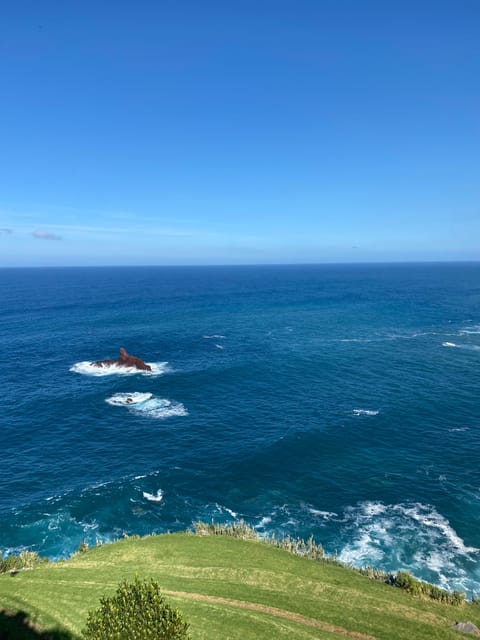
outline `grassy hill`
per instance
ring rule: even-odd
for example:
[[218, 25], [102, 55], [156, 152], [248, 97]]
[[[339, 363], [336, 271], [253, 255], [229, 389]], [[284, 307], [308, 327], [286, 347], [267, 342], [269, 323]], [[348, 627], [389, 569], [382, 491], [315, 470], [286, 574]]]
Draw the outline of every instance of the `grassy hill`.
[[31, 632], [25, 627], [18, 631], [16, 638], [55, 638], [59, 640], [72, 640], [79, 637], [89, 609], [96, 608], [101, 595], [113, 593], [122, 578], [133, 579], [135, 575], [157, 579], [171, 603], [180, 609], [189, 622], [192, 639], [292, 640], [353, 638], [359, 640], [429, 640], [467, 637], [450, 628], [458, 620], [470, 620], [480, 627], [480, 605], [453, 606], [416, 598], [401, 590], [370, 580], [354, 571], [334, 564], [300, 557], [256, 540], [242, 540], [218, 536], [202, 536], [183, 533], [124, 540], [88, 550], [65, 561], [43, 565], [35, 569], [0, 575], [0, 632], [0, 638], [9, 637], [3, 629], [10, 622], [12, 613], [35, 624]]

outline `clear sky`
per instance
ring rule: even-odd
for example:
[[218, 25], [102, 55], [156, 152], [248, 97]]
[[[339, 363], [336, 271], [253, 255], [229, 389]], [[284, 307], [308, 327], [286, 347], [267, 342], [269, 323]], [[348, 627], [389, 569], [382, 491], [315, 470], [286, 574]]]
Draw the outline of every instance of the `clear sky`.
[[173, 0], [103, 1], [17, 0], [3, 4], [0, 22], [0, 266], [277, 263], [480, 259], [480, 0]]

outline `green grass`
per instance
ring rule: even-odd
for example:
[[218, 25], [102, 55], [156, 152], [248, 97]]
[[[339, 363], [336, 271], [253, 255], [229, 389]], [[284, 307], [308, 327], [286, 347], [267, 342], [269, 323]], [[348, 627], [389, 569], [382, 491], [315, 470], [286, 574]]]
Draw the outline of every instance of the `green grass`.
[[[0, 609], [13, 613], [23, 612], [35, 626], [35, 631], [19, 630], [17, 638], [47, 638], [46, 630], [60, 640], [79, 638], [89, 609], [96, 608], [101, 595], [112, 594], [122, 578], [133, 579], [135, 575], [157, 579], [171, 603], [178, 607], [190, 623], [191, 639], [273, 639], [306, 640], [369, 636], [385, 640], [460, 639], [461, 635], [450, 628], [457, 620], [470, 620], [480, 627], [480, 605], [451, 606], [416, 598], [401, 590], [370, 580], [354, 571], [331, 563], [312, 561], [255, 540], [241, 540], [220, 536], [202, 536], [187, 534], [173, 534], [139, 539], [129, 539], [91, 549], [68, 560], [12, 574], [0, 574]], [[0, 616], [0, 637], [11, 637], [1, 632], [10, 619], [4, 614]]]

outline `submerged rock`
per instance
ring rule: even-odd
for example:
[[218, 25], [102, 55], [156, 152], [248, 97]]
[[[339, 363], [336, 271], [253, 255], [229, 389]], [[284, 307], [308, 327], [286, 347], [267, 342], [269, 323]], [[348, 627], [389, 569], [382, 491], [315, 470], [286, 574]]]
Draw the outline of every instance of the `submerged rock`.
[[480, 636], [480, 629], [476, 625], [471, 622], [458, 622], [452, 626], [453, 629], [464, 633], [468, 633], [472, 634], [476, 636]]
[[119, 351], [119, 356], [117, 360], [107, 359], [95, 362], [94, 365], [99, 367], [111, 365], [115, 365], [123, 367], [132, 367], [141, 370], [148, 371], [152, 371], [151, 366], [147, 364], [139, 358], [128, 354], [126, 350], [122, 346]]

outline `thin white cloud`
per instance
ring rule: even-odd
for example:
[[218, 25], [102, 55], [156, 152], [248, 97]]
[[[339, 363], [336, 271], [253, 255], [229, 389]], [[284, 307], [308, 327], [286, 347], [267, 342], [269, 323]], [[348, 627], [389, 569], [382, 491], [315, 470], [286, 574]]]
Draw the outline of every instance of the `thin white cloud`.
[[139, 235], [143, 233], [159, 235], [169, 237], [188, 237], [195, 235], [196, 231], [175, 228], [151, 226], [139, 223], [129, 226], [119, 227], [114, 226], [84, 225], [52, 224], [50, 226], [58, 230], [65, 231], [72, 233], [89, 233], [93, 234], [98, 233], [105, 234], [122, 234]]
[[[145, 236], [155, 236], [159, 237], [184, 239], [216, 235], [218, 233], [174, 224], [161, 224], [156, 216], [145, 216], [122, 211], [116, 212], [97, 210], [86, 210], [69, 207], [49, 205], [47, 214], [44, 210], [45, 206], [41, 206], [42, 212], [21, 212], [0, 208], [0, 215], [3, 219], [4, 224], [9, 224], [12, 232], [25, 233], [40, 239], [59, 240], [68, 235], [70, 240], [73, 236], [84, 235], [92, 238], [96, 237], [100, 239], [114, 235], [125, 235], [138, 237]], [[48, 219], [49, 232], [37, 228], [32, 235], [32, 229], [37, 225], [40, 215], [44, 221]], [[62, 212], [62, 217], [68, 220], [58, 220], [58, 210]], [[75, 220], [81, 216], [86, 222], [82, 222]], [[89, 218], [93, 216], [96, 222], [90, 223]]]
[[35, 238], [47, 240], [62, 240], [62, 237], [56, 234], [42, 230], [37, 230], [32, 233], [32, 234]]

